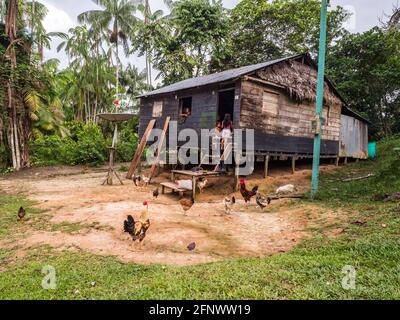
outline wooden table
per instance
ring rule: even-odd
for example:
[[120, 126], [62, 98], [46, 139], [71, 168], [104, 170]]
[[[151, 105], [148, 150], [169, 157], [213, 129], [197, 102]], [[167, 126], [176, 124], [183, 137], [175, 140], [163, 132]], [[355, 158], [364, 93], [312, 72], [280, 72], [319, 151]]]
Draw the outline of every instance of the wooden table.
[[198, 171], [196, 172], [188, 170], [172, 170], [171, 173], [171, 181], [174, 182], [175, 180], [175, 175], [182, 175], [191, 177], [192, 183], [192, 191], [193, 197], [195, 200], [196, 193], [197, 181], [199, 178], [203, 178], [211, 176], [219, 176], [220, 174], [219, 172], [209, 171]]

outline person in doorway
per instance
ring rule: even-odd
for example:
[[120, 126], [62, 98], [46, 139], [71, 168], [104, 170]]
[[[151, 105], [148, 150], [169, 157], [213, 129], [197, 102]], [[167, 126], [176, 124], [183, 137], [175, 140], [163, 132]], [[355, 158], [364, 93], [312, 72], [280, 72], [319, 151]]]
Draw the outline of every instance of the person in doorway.
[[231, 115], [229, 114], [225, 114], [224, 119], [222, 123], [222, 136], [225, 140], [225, 138], [230, 138], [233, 131], [233, 123], [231, 119]]
[[183, 117], [187, 117], [186, 118], [190, 116], [191, 116], [191, 112], [190, 108], [186, 107], [184, 108], [183, 108], [181, 116]]
[[213, 129], [212, 134], [212, 141], [213, 149], [215, 150], [219, 149], [221, 155], [222, 153], [223, 148], [222, 129], [222, 123], [219, 119], [216, 123], [216, 127]]
[[221, 121], [217, 121], [216, 124], [215, 128], [213, 129], [211, 134], [213, 138], [221, 138], [222, 128], [222, 123]]
[[221, 170], [225, 172], [227, 171], [227, 168], [225, 163], [227, 159], [230, 155], [232, 147], [232, 141], [233, 123], [231, 119], [231, 115], [229, 114], [225, 114], [224, 119], [222, 123], [222, 130], [221, 134], [223, 147], [223, 154], [221, 164]]

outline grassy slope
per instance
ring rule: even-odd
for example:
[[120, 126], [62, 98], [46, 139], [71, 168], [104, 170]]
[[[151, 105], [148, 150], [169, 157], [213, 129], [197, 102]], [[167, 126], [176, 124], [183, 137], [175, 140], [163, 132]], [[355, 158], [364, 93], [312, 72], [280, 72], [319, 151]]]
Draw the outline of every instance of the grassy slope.
[[[336, 172], [321, 177], [321, 191], [317, 201], [326, 206], [340, 207], [355, 213], [349, 221], [360, 220], [368, 222], [362, 226], [346, 223], [335, 227], [343, 227], [346, 231], [335, 239], [324, 237], [320, 230], [315, 230], [315, 237], [307, 240], [290, 252], [261, 259], [243, 259], [183, 268], [154, 265], [146, 266], [119, 263], [116, 259], [80, 253], [57, 253], [47, 248], [40, 248], [31, 252], [29, 256], [17, 262], [12, 261], [12, 252], [0, 249], [0, 266], [5, 266], [6, 271], [0, 273], [0, 298], [58, 299], [107, 298], [130, 299], [235, 299], [383, 299], [400, 299], [400, 207], [397, 203], [373, 201], [372, 195], [379, 193], [400, 191], [400, 155], [393, 153], [393, 148], [400, 145], [400, 139], [393, 139], [380, 144], [379, 157], [376, 161], [367, 161], [341, 168]], [[16, 222], [14, 216], [21, 199], [0, 196], [0, 238], [11, 235]], [[40, 285], [43, 277], [40, 270], [46, 264], [57, 268], [57, 290], [43, 290]], [[341, 287], [342, 269], [344, 265], [352, 265], [357, 269], [356, 290], [345, 290]], [[362, 175], [373, 171], [377, 176], [364, 180], [349, 182], [340, 182], [342, 177]], [[94, 288], [89, 284], [93, 281], [97, 282]]]

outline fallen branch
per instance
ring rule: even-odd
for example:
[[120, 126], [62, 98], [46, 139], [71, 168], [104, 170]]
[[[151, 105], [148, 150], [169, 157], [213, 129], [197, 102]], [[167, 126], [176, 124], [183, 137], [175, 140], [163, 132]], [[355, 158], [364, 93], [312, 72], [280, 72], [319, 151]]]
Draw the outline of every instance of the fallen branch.
[[343, 182], [347, 182], [359, 180], [366, 179], [374, 176], [376, 175], [371, 173], [365, 176], [363, 176], [351, 178], [342, 179], [341, 181]]
[[293, 194], [291, 195], [280, 195], [282, 196], [276, 195], [269, 195], [268, 198], [272, 200], [287, 199], [300, 199], [305, 198], [305, 194]]

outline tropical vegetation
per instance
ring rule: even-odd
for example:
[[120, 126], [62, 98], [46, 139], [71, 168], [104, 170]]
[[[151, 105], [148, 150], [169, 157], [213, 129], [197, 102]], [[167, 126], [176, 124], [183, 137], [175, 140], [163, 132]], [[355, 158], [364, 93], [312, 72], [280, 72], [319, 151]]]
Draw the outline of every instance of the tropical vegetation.
[[[0, 3], [0, 166], [16, 170], [33, 165], [44, 165], [61, 161], [68, 164], [79, 163], [102, 163], [106, 158], [105, 149], [112, 133], [111, 125], [100, 121], [97, 114], [107, 112], [137, 112], [138, 106], [137, 96], [150, 89], [192, 77], [307, 51], [316, 59], [318, 46], [320, 0], [278, 0], [243, 0], [230, 10], [225, 8], [220, 0], [194, 0], [164, 1], [169, 11], [152, 10], [148, 0], [93, 0], [98, 9], [80, 13], [78, 17], [79, 24], [66, 33], [46, 31], [43, 22], [49, 10], [39, 1], [5, 0]], [[352, 34], [343, 27], [350, 14], [340, 7], [330, 8], [328, 16], [327, 72], [351, 107], [371, 120], [371, 137], [380, 138], [400, 132], [400, 48], [399, 9], [395, 8], [383, 18], [380, 25], [363, 33]], [[126, 153], [132, 152], [137, 140], [137, 118], [121, 128], [128, 130], [121, 137], [122, 152], [117, 150], [120, 160], [130, 158]], [[65, 52], [69, 65], [62, 70], [57, 60], [46, 60], [44, 50], [51, 47], [54, 38], [62, 39], [56, 50]], [[83, 142], [72, 132], [77, 125], [83, 131], [88, 130], [98, 138]], [[75, 148], [87, 147], [87, 142], [97, 151], [87, 158], [76, 155]], [[134, 56], [145, 56], [146, 66], [143, 71], [132, 63]], [[50, 155], [61, 147], [65, 155], [62, 161]], [[123, 54], [131, 63], [123, 63]]]

